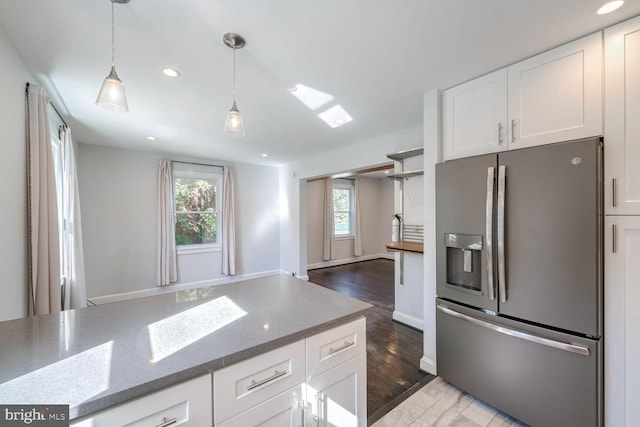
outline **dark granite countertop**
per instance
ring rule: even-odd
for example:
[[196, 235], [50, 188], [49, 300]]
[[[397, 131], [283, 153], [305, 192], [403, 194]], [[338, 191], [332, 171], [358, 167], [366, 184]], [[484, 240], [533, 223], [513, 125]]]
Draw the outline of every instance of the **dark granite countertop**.
[[70, 418], [76, 418], [181, 382], [323, 331], [361, 316], [370, 309], [371, 305], [288, 275], [280, 275], [120, 302], [37, 317], [0, 322], [0, 403], [35, 404], [70, 404]]

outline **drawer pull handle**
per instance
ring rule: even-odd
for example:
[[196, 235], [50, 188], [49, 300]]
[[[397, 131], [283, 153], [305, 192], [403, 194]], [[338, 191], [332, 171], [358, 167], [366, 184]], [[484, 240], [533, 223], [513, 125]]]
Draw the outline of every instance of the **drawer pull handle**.
[[252, 380], [250, 385], [247, 388], [248, 391], [274, 380], [287, 374], [287, 370], [281, 371], [275, 370], [273, 375], [257, 382], [254, 380]]
[[177, 423], [177, 418], [172, 418], [174, 419], [167, 420], [166, 417], [163, 417], [162, 419], [162, 423], [156, 426], [157, 427], [166, 427], [173, 424]]
[[343, 345], [335, 349], [331, 347], [329, 349], [329, 353], [330, 355], [338, 352], [354, 345], [355, 345], [355, 342], [351, 342], [345, 341]]

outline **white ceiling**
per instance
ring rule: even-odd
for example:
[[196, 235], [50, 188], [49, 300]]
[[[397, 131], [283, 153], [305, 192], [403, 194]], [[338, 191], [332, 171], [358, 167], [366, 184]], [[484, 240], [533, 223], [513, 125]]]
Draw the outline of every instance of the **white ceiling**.
[[[110, 0], [4, 0], [0, 2], [0, 24], [35, 76], [42, 82], [73, 129], [76, 140], [88, 143], [252, 163], [279, 164], [422, 123], [422, 93], [437, 88], [446, 88], [572, 40], [640, 13], [640, 0], [628, 0], [621, 9], [605, 17], [594, 14], [602, 0], [319, 0], [133, 0], [127, 5], [116, 4], [116, 68], [126, 87], [130, 112], [125, 114], [102, 110], [94, 104], [100, 85], [110, 69]], [[323, 108], [312, 112], [286, 90], [299, 83], [332, 95], [334, 99], [327, 107], [339, 102], [353, 118], [353, 122], [332, 130], [316, 116]], [[225, 116], [232, 103], [232, 51], [222, 43], [222, 34], [235, 31], [245, 37], [248, 45], [237, 53], [238, 106], [245, 121], [246, 137], [238, 139], [222, 134]], [[171, 80], [160, 73], [164, 66], [175, 66], [183, 75]], [[155, 142], [146, 141], [148, 134], [158, 137]]]

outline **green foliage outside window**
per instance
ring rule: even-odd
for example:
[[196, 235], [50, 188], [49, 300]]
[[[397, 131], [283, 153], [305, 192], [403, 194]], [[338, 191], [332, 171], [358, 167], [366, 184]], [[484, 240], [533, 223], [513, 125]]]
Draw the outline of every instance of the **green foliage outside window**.
[[186, 178], [176, 178], [174, 195], [176, 211], [176, 245], [186, 245], [216, 243], [217, 237], [216, 186], [214, 180]]

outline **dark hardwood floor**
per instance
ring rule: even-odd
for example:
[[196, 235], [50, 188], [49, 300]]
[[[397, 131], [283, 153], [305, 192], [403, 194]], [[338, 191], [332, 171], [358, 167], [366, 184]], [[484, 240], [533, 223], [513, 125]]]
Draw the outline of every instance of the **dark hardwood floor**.
[[392, 320], [392, 315], [394, 308], [394, 261], [385, 258], [308, 271], [310, 281], [317, 284], [364, 301], [374, 305], [374, 309], [367, 316], [367, 406], [368, 420], [370, 425], [424, 384], [434, 377], [419, 370], [419, 362], [423, 353], [422, 332]]

